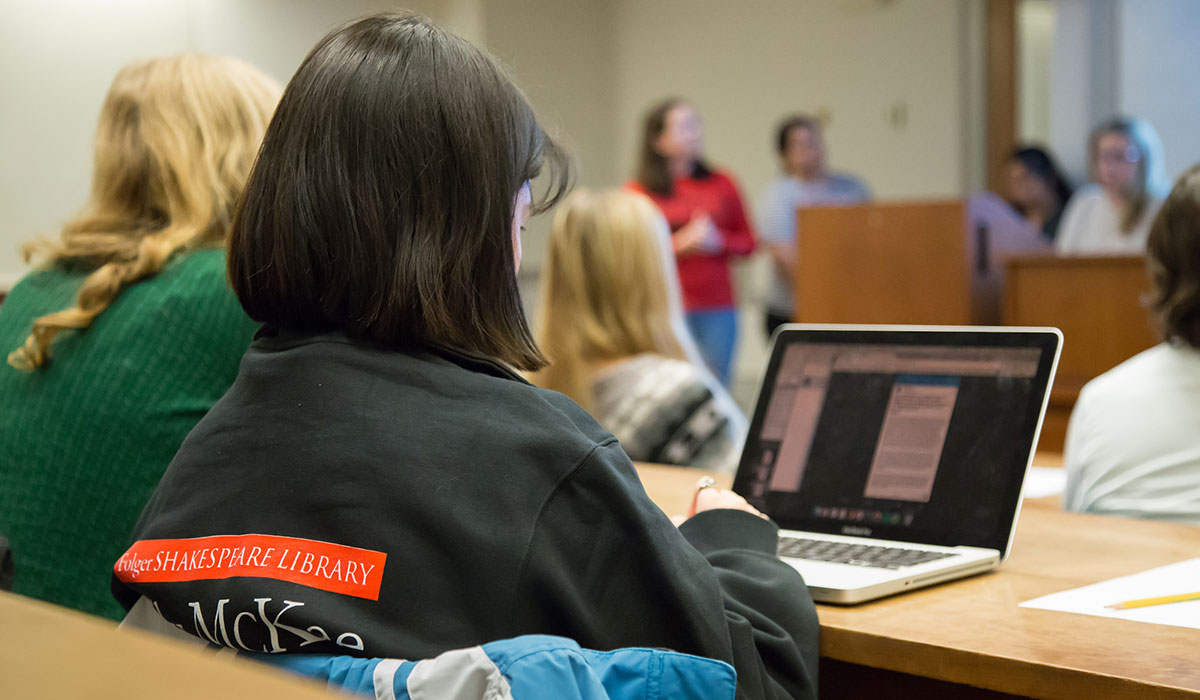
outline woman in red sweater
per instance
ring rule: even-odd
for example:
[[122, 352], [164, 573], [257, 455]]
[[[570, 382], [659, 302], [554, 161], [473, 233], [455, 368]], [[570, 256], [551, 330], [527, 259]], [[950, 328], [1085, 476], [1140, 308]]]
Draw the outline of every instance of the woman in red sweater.
[[680, 98], [671, 98], [657, 105], [647, 114], [637, 180], [629, 184], [630, 188], [648, 195], [661, 210], [671, 228], [672, 245], [677, 261], [687, 324], [704, 358], [720, 381], [727, 387], [730, 383], [733, 354], [737, 339], [738, 321], [729, 269], [729, 257], [750, 255], [755, 248], [755, 237], [747, 217], [737, 185], [728, 174], [710, 167], [703, 160], [703, 132], [699, 116], [690, 104]]

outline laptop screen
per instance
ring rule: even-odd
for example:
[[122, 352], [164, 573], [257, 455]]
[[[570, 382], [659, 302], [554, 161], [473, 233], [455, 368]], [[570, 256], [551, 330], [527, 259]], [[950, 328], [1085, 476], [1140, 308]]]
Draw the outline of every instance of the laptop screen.
[[966, 545], [1006, 550], [1058, 346], [1058, 336], [1051, 332], [868, 330], [783, 330], [777, 340], [733, 489], [786, 528], [942, 545]]

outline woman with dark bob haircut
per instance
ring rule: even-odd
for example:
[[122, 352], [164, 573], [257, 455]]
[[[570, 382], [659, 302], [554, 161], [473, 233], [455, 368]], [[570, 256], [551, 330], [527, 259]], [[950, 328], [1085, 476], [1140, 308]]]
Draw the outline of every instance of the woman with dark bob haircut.
[[[264, 325], [245, 356], [235, 384], [187, 438], [135, 528], [132, 545], [114, 566], [114, 593], [127, 608], [218, 645], [253, 651], [417, 658], [526, 633], [557, 634], [601, 650], [632, 646], [670, 649], [729, 662], [736, 669], [739, 697], [815, 697], [818, 621], [802, 578], [774, 555], [778, 528], [731, 492], [707, 487], [697, 493], [699, 513], [677, 527], [648, 498], [618, 441], [565, 396], [531, 386], [513, 371], [545, 364], [527, 328], [518, 294], [519, 230], [529, 212], [549, 207], [567, 187], [567, 158], [538, 125], [528, 102], [493, 59], [463, 40], [413, 15], [382, 14], [351, 22], [327, 36], [309, 53], [286, 89], [236, 215], [229, 259], [229, 277], [246, 311]], [[529, 184], [545, 168], [548, 195], [531, 203]]]
[[1065, 505], [1072, 510], [1200, 524], [1200, 166], [1194, 166], [1180, 178], [1153, 220], [1148, 239], [1147, 263], [1153, 288], [1148, 301], [1161, 326], [1166, 342], [1139, 354], [1088, 383], [1081, 392], [1070, 420], [1065, 455], [1068, 480]]

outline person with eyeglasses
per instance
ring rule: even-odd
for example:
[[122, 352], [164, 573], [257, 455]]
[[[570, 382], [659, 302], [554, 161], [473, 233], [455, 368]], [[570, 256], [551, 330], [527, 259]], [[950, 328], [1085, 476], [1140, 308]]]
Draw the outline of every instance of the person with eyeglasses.
[[1140, 254], [1145, 251], [1150, 226], [1169, 185], [1162, 167], [1162, 148], [1160, 140], [1151, 126], [1142, 120], [1118, 118], [1103, 123], [1091, 132], [1089, 152], [1089, 175], [1091, 182], [1078, 190], [1067, 205], [1056, 241], [1056, 249], [1060, 255]]

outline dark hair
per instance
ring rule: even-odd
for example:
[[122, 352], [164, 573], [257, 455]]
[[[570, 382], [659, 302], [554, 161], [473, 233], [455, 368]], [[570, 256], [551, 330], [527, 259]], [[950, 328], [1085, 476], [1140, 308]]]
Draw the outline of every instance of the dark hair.
[[781, 155], [785, 153], [790, 132], [794, 129], [798, 129], [803, 128], [817, 135], [821, 135], [821, 128], [819, 120], [808, 115], [793, 115], [782, 122], [778, 128], [776, 140], [777, 142], [777, 152]]
[[246, 312], [256, 321], [299, 330], [341, 330], [351, 337], [395, 346], [442, 345], [478, 353], [530, 371], [546, 364], [530, 333], [519, 296], [512, 245], [513, 202], [522, 184], [538, 176], [545, 159], [550, 167], [548, 188], [533, 210], [546, 210], [568, 190], [571, 167], [566, 155], [540, 127], [525, 97], [493, 59], [475, 47], [420, 17], [384, 12], [351, 22], [325, 36], [309, 53], [286, 88], [245, 191], [233, 225], [228, 265], [230, 280]]
[[1010, 162], [1018, 162], [1030, 173], [1047, 184], [1059, 199], [1060, 205], [1065, 205], [1072, 195], [1073, 190], [1053, 159], [1046, 150], [1038, 146], [1029, 145], [1016, 147], [1010, 156]]
[[[648, 191], [665, 196], [671, 195], [673, 190], [673, 178], [668, 166], [667, 159], [656, 151], [655, 143], [665, 130], [667, 116], [672, 109], [689, 104], [685, 99], [673, 97], [664, 100], [652, 107], [644, 119], [644, 127], [637, 181]], [[711, 168], [701, 159], [696, 158], [691, 176], [697, 179], [706, 179], [712, 174]]]
[[1149, 306], [1158, 318], [1166, 338], [1182, 341], [1193, 347], [1200, 348], [1200, 165], [1195, 165], [1181, 176], [1163, 203], [1152, 224], [1147, 244], [1147, 266], [1154, 289], [1149, 296]]

